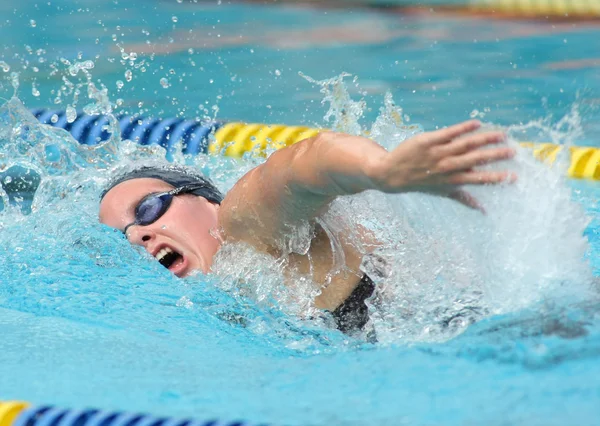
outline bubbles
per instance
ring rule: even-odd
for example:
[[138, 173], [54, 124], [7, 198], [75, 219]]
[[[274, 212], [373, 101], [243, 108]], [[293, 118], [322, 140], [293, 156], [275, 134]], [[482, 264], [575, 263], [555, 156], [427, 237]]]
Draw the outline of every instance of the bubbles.
[[132, 71], [130, 70], [126, 70], [124, 74], [125, 78], [125, 79], [127, 82], [131, 82], [133, 77]]
[[276, 69], [274, 72], [275, 75], [279, 77], [279, 75], [280, 77], [282, 73], [281, 72], [279, 69]]
[[3, 72], [8, 73], [10, 71], [10, 67], [6, 62], [2, 61], [0, 61], [0, 68], [1, 68]]
[[37, 25], [36, 21], [32, 19], [30, 21], [30, 26], [33, 28], [35, 28]]
[[177, 23], [178, 21], [178, 17], [176, 16], [172, 16], [171, 20], [172, 20], [173, 23]]
[[116, 85], [117, 89], [120, 90], [124, 87], [124, 82], [120, 80], [117, 80]]
[[170, 86], [169, 80], [168, 79], [163, 77], [164, 78], [161, 78], [159, 82], [161, 86], [165, 89], [169, 88]]

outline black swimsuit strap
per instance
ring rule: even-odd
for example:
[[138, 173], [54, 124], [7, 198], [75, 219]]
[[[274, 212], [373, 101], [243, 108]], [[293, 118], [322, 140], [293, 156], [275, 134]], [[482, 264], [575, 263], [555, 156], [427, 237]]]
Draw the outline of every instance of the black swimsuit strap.
[[348, 298], [332, 312], [334, 318], [338, 329], [344, 333], [355, 331], [362, 330], [369, 320], [369, 315], [368, 308], [364, 301], [374, 293], [375, 285], [366, 273]]

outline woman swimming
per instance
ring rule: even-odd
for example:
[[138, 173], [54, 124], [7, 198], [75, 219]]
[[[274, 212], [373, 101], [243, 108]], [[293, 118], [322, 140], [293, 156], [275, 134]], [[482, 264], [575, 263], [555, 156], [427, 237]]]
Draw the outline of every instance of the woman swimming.
[[[389, 193], [421, 192], [453, 199], [473, 209], [483, 210], [475, 198], [459, 187], [463, 185], [488, 185], [514, 181], [517, 176], [507, 171], [479, 170], [475, 167], [513, 158], [515, 151], [507, 146], [481, 148], [503, 142], [506, 136], [500, 132], [475, 132], [481, 125], [476, 121], [469, 121], [448, 128], [418, 135], [402, 143], [390, 153], [369, 138], [326, 132], [275, 152], [266, 161], [243, 176], [224, 197], [208, 180], [191, 170], [175, 167], [168, 168], [142, 167], [115, 178], [103, 194], [99, 214], [100, 221], [109, 226], [122, 230], [131, 243], [142, 246], [164, 266], [179, 277], [186, 277], [195, 271], [210, 272], [213, 258], [225, 242], [243, 242], [264, 253], [280, 258], [285, 257], [287, 267], [312, 276], [312, 280], [320, 286], [320, 293], [314, 300], [315, 307], [332, 312], [339, 329], [346, 332], [363, 328], [369, 317], [364, 301], [373, 293], [373, 281], [360, 270], [364, 254], [351, 241], [349, 229], [340, 232], [339, 239], [346, 263], [344, 272], [331, 275], [333, 254], [328, 234], [314, 222], [337, 197], [373, 190]], [[295, 252], [290, 241], [294, 229], [307, 223], [313, 226], [313, 237], [307, 252]]]

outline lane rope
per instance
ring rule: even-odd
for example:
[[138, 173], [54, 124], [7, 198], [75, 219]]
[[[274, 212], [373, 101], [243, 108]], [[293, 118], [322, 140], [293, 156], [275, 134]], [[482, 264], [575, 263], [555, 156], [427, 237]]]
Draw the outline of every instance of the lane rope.
[[0, 401], [0, 426], [135, 426], [268, 426], [264, 424], [249, 423], [245, 421], [225, 421], [217, 419], [198, 420], [194, 419], [180, 419], [168, 417], [158, 417], [141, 413], [103, 411], [95, 409], [76, 410], [50, 406], [31, 406], [28, 402], [12, 401], [4, 402]]
[[[177, 142], [182, 144], [184, 154], [196, 154], [201, 153], [223, 155], [240, 158], [246, 155], [255, 155], [264, 156], [269, 152], [287, 146], [316, 135], [323, 130], [301, 126], [273, 125], [252, 123], [213, 121], [202, 121], [178, 119], [150, 119], [134, 116], [118, 116], [122, 139], [130, 139], [143, 145], [159, 144], [169, 152], [175, 149]], [[87, 145], [95, 145], [107, 139], [109, 135], [103, 128], [107, 123], [103, 116], [88, 116], [80, 113], [73, 123], [67, 123], [65, 111], [38, 109], [31, 112], [42, 123], [68, 130], [79, 143]], [[570, 165], [566, 173], [570, 178], [600, 180], [600, 148], [572, 146], [568, 148]], [[554, 164], [558, 155], [565, 147], [557, 144], [522, 142], [521, 146], [530, 149], [536, 158], [548, 164]]]
[[29, 407], [29, 404], [25, 402], [15, 401], [5, 401], [7, 402], [0, 401], [0, 426], [12, 426], [13, 422], [19, 415], [24, 410]]
[[527, 17], [542, 17], [581, 18], [600, 18], [600, 1], [596, 0], [471, 0], [469, 8], [474, 11], [495, 12]]

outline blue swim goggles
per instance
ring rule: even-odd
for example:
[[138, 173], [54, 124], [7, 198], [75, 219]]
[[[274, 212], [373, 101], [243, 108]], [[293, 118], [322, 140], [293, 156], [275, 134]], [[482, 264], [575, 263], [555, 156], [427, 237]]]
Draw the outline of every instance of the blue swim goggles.
[[174, 197], [180, 195], [193, 193], [202, 197], [203, 190], [209, 190], [212, 188], [204, 184], [191, 184], [179, 187], [169, 191], [158, 193], [152, 193], [144, 197], [138, 204], [135, 209], [135, 221], [129, 224], [124, 228], [123, 233], [127, 236], [127, 229], [131, 226], [135, 225], [144, 226], [154, 223], [168, 211]]

